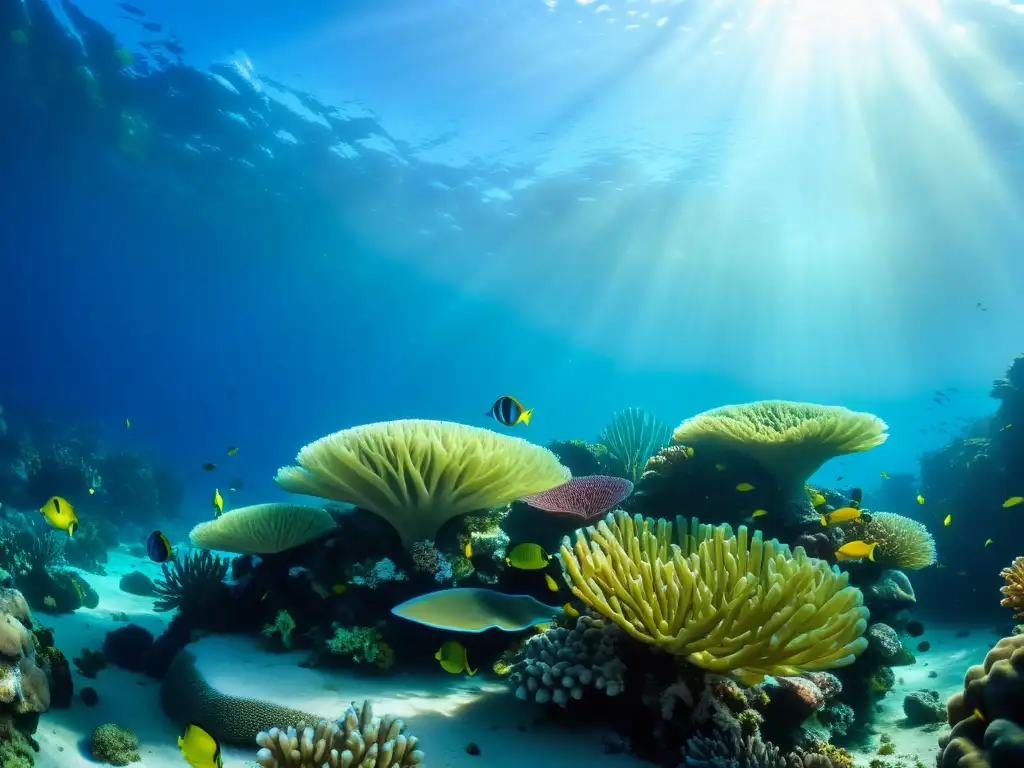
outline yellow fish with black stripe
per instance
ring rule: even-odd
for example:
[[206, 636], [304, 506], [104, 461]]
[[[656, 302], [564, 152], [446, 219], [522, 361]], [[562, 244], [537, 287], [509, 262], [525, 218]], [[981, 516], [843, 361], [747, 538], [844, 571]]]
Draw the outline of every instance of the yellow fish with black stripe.
[[201, 727], [195, 724], [188, 724], [177, 742], [180, 750], [186, 762], [194, 768], [222, 768], [223, 765], [220, 746], [217, 740]]
[[521, 423], [528, 427], [534, 409], [526, 409], [516, 398], [506, 395], [496, 400], [489, 411], [485, 415], [493, 418], [504, 426], [513, 427]]
[[533, 543], [520, 543], [509, 551], [505, 559], [506, 565], [523, 570], [539, 570], [545, 568], [551, 559], [551, 555], [547, 553], [540, 545]]
[[446, 641], [435, 654], [435, 659], [439, 661], [442, 668], [446, 671], [452, 674], [460, 674], [465, 672], [472, 676], [476, 674], [476, 670], [471, 668], [468, 661], [467, 651], [463, 645], [457, 641]]
[[79, 522], [73, 506], [60, 496], [53, 496], [41, 507], [40, 511], [49, 525], [58, 530], [66, 531], [70, 539], [77, 529]]

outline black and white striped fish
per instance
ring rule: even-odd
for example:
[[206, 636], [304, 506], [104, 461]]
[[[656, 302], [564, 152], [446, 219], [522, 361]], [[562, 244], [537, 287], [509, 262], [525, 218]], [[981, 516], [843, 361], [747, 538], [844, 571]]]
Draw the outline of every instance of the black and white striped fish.
[[521, 422], [528, 427], [533, 409], [526, 410], [520, 402], [511, 396], [503, 396], [496, 401], [485, 415], [495, 419], [504, 426], [513, 427]]

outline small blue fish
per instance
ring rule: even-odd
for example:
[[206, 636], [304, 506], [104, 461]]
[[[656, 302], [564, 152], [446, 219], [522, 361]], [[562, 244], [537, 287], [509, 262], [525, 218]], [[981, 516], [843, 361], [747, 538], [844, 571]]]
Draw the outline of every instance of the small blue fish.
[[510, 396], [503, 396], [496, 401], [485, 415], [493, 418], [504, 426], [513, 427], [521, 423], [528, 427], [534, 409], [527, 410], [518, 400]]
[[172, 557], [173, 551], [170, 543], [166, 536], [159, 530], [154, 530], [150, 535], [147, 541], [147, 554], [152, 561], [158, 563], [164, 563]]

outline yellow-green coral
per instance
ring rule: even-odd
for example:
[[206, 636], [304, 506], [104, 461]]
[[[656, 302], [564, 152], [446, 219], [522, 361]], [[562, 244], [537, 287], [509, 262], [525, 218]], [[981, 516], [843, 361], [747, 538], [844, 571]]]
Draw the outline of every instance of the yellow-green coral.
[[932, 536], [924, 525], [905, 516], [884, 512], [870, 512], [870, 519], [862, 519], [844, 524], [843, 529], [847, 540], [863, 540], [869, 544], [878, 543], [873, 559], [882, 566], [906, 570], [916, 570], [932, 565], [936, 559], [936, 545]]
[[729, 525], [712, 526], [677, 518], [678, 543], [673, 543], [673, 525], [665, 520], [647, 520], [616, 511], [595, 527], [577, 531], [574, 545], [564, 539], [559, 553], [566, 580], [575, 595], [637, 640], [658, 646], [712, 672], [728, 673], [745, 682], [758, 682], [766, 675], [788, 675], [849, 665], [868, 644], [863, 636], [868, 615], [860, 590], [847, 586], [848, 575], [819, 560], [808, 558], [801, 547], [793, 552], [775, 540], [764, 542], [759, 531], [750, 535], [743, 525], [734, 536]]

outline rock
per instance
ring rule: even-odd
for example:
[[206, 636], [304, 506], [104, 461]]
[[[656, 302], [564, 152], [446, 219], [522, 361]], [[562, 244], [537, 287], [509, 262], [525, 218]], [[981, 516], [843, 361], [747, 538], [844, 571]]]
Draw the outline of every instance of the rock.
[[903, 702], [903, 708], [909, 725], [913, 727], [944, 722], [947, 716], [946, 704], [941, 701], [937, 692], [930, 690], [914, 691], [906, 695]]
[[125, 592], [130, 594], [142, 596], [150, 596], [155, 594], [155, 588], [150, 578], [143, 573], [137, 571], [133, 571], [124, 575], [120, 580], [119, 585], [120, 589]]
[[887, 624], [879, 622], [869, 626], [866, 634], [869, 644], [869, 651], [877, 657], [883, 665], [898, 666], [916, 663], [914, 656], [903, 647], [895, 630]]
[[916, 597], [912, 586], [908, 577], [901, 570], [891, 569], [883, 572], [878, 580], [868, 588], [865, 594], [865, 604], [872, 611], [884, 611], [888, 612], [908, 608], [916, 604]]

